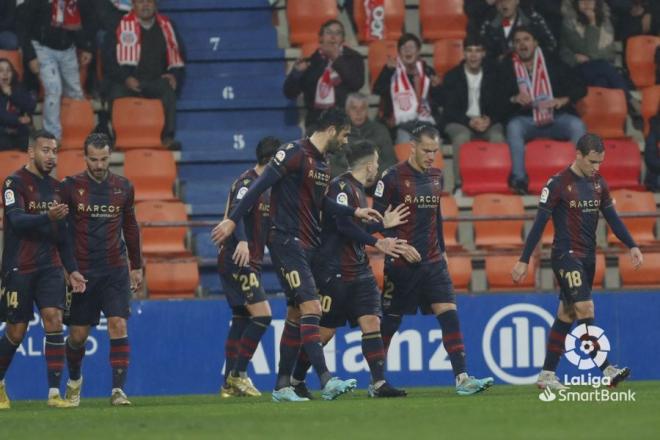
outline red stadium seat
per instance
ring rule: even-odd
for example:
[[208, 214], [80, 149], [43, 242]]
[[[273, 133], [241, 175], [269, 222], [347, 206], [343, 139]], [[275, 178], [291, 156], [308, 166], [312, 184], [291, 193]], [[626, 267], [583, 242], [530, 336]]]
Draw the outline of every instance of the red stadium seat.
[[75, 150], [65, 150], [58, 153], [56, 172], [57, 178], [60, 180], [68, 176], [71, 176], [79, 173], [85, 171], [86, 167], [83, 150], [82, 148]]
[[423, 40], [437, 40], [445, 38], [463, 39], [466, 35], [467, 17], [464, 13], [463, 6], [463, 0], [419, 0], [419, 13]]
[[470, 288], [472, 273], [472, 262], [470, 258], [471, 257], [455, 256], [448, 255], [448, 270], [450, 274], [454, 288], [461, 291], [466, 291]]
[[[654, 213], [657, 211], [654, 194], [651, 192], [641, 192], [622, 189], [613, 191], [611, 195], [615, 203], [615, 207], [618, 212], [627, 212]], [[622, 219], [633, 237], [638, 244], [643, 245], [656, 244], [657, 240], [655, 236], [656, 221], [656, 217], [642, 217], [640, 218], [626, 218]], [[612, 231], [608, 226], [608, 244], [621, 244]]]
[[607, 139], [604, 141], [605, 147], [605, 159], [600, 169], [600, 173], [606, 180], [610, 190], [621, 189], [625, 188], [630, 189], [643, 189], [640, 183], [641, 175], [641, 163], [642, 161], [638, 145], [633, 141], [629, 139]]
[[577, 109], [584, 122], [587, 127], [588, 131], [596, 134], [604, 138], [621, 138], [625, 137], [625, 124], [628, 113], [627, 104], [624, 91], [619, 89], [611, 89], [596, 87], [589, 87], [587, 96], [578, 102]]
[[462, 180], [462, 189], [465, 194], [472, 195], [487, 193], [510, 193], [508, 178], [511, 171], [511, 159], [508, 144], [493, 144], [482, 141], [476, 141], [463, 144], [459, 151], [459, 168]]
[[173, 297], [180, 298], [186, 297], [191, 298], [195, 296], [195, 292], [199, 284], [199, 271], [196, 259], [184, 259], [182, 260], [147, 260], [145, 267], [146, 286], [150, 297], [154, 298], [158, 297], [163, 298]]
[[633, 36], [628, 38], [626, 44], [626, 64], [630, 73], [630, 77], [637, 88], [641, 88], [654, 85], [656, 80], [656, 68], [654, 58], [655, 50], [660, 44], [660, 37], [656, 37], [648, 35]]
[[[188, 229], [185, 227], [155, 227], [143, 226], [141, 229], [143, 254], [148, 255], [187, 256], [191, 253], [185, 248], [185, 240]], [[135, 207], [137, 219], [139, 223], [160, 221], [179, 222], [188, 220], [186, 208], [182, 202], [176, 201], [165, 202], [152, 200], [137, 203]]]
[[644, 132], [645, 136], [648, 136], [650, 127], [649, 122], [650, 118], [660, 113], [660, 84], [655, 86], [649, 87], [642, 90], [642, 98], [641, 111], [644, 122]]
[[160, 100], [156, 99], [149, 99], [128, 97], [126, 98], [118, 98], [113, 102], [112, 111], [112, 123], [116, 138], [115, 143], [118, 149], [123, 150], [135, 148], [162, 148], [161, 134], [165, 123], [163, 106]]
[[660, 282], [660, 257], [660, 253], [656, 252], [646, 252], [644, 255], [644, 262], [638, 270], [633, 269], [630, 259], [630, 255], [626, 253], [619, 255], [619, 259], [618, 263], [619, 271], [622, 287], [650, 287], [656, 290]]
[[459, 64], [464, 59], [463, 45], [463, 41], [459, 39], [442, 39], [435, 42], [434, 47], [434, 52], [433, 56], [436, 73], [442, 80], [447, 72]]
[[135, 190], [135, 197], [136, 201], [150, 200], [174, 200], [173, 188], [177, 174], [176, 165], [171, 151], [163, 150], [136, 149], [125, 152], [124, 167], [124, 175], [133, 183]]
[[528, 191], [532, 194], [540, 194], [541, 190], [547, 183], [550, 177], [569, 166], [575, 160], [576, 154], [575, 146], [569, 142], [564, 142], [542, 139], [529, 142], [525, 147], [525, 166], [529, 179]]
[[[475, 244], [478, 247], [497, 248], [513, 248], [522, 246], [522, 236], [524, 220], [487, 220], [487, 221], [474, 221], [474, 232]], [[481, 194], [474, 197], [472, 212], [474, 216], [524, 215], [524, 208], [522, 197], [517, 195]]]
[[[455, 221], [451, 221], [443, 220], [443, 233], [445, 245], [448, 250], [460, 249], [463, 247], [458, 240], [458, 223]], [[441, 210], [443, 218], [450, 217], [454, 217], [458, 216], [459, 212], [455, 198], [450, 195], [445, 195], [441, 197]]]
[[537, 263], [534, 258], [531, 258], [528, 268], [528, 273], [525, 279], [520, 284], [514, 284], [511, 275], [511, 271], [520, 257], [516, 255], [511, 256], [503, 255], [485, 257], [486, 279], [489, 291], [518, 290], [534, 290], [536, 283]]
[[286, 6], [286, 13], [289, 26], [289, 40], [291, 44], [296, 46], [311, 42], [318, 42], [318, 36], [321, 25], [325, 22], [338, 16], [337, 4], [336, 0], [317, 0], [313, 1], [305, 0], [288, 0]]
[[368, 48], [368, 65], [370, 81], [370, 86], [372, 87], [383, 68], [386, 65], [388, 57], [396, 58], [398, 56], [397, 45], [397, 41], [385, 40], [378, 40], [369, 44]]
[[82, 150], [86, 138], [93, 130], [96, 124], [94, 112], [90, 101], [86, 100], [76, 100], [64, 97], [61, 103], [61, 114], [62, 136], [60, 149], [63, 150], [73, 149]]
[[[383, 40], [391, 40], [396, 41], [402, 34], [405, 18], [405, 0], [384, 0], [384, 31]], [[353, 6], [354, 20], [357, 27], [357, 36], [360, 43], [366, 43], [370, 41], [367, 37], [367, 28], [364, 1], [354, 1]]]

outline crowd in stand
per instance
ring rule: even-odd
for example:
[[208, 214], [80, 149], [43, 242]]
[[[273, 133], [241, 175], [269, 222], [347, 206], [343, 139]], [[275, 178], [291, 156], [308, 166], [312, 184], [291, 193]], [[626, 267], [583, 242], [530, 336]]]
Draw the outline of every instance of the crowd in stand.
[[[0, 0], [0, 50], [20, 52], [22, 63], [0, 56], [0, 149], [25, 149], [35, 107], [35, 98], [41, 96], [43, 100], [42, 115], [43, 127], [60, 139], [62, 135], [60, 111], [62, 97], [83, 99], [86, 91], [101, 98], [104, 107], [100, 114], [98, 131], [109, 131], [108, 119], [114, 99], [130, 96], [160, 99], [164, 106], [165, 124], [162, 136], [163, 145], [175, 149], [178, 145], [174, 138], [174, 125], [176, 110], [176, 93], [182, 80], [184, 64], [180, 41], [172, 24], [164, 15], [158, 13], [156, 0]], [[89, 77], [81, 73], [100, 63], [103, 68], [103, 81], [90, 74], [90, 84], [82, 84], [80, 79]]]
[[[633, 86], [624, 69], [616, 65], [617, 48], [632, 36], [643, 34], [660, 35], [660, 2], [648, 0], [563, 0], [559, 2], [524, 0], [465, 0], [464, 6], [468, 19], [468, 34], [464, 42], [464, 61], [441, 78], [421, 56], [422, 42], [418, 36], [405, 32], [397, 42], [398, 56], [389, 58], [373, 83], [371, 92], [381, 98], [377, 120], [368, 119], [369, 97], [358, 93], [364, 88], [365, 64], [361, 55], [345, 44], [346, 30], [339, 20], [330, 20], [319, 29], [319, 47], [310, 57], [296, 60], [283, 86], [285, 96], [294, 100], [301, 94], [306, 108], [305, 127], [310, 132], [321, 110], [331, 107], [345, 108], [353, 123], [352, 139], [369, 138], [381, 146], [381, 169], [395, 162], [394, 145], [409, 141], [412, 128], [421, 122], [438, 126], [453, 149], [454, 190], [460, 189], [461, 181], [457, 158], [462, 144], [476, 139], [509, 144], [512, 162], [511, 189], [525, 194], [527, 185], [524, 163], [525, 143], [538, 137], [576, 141], [586, 130], [576, 113], [575, 104], [586, 95], [588, 85], [624, 90], [633, 124], [640, 128], [639, 106], [631, 93]], [[162, 136], [163, 144], [176, 150], [175, 129], [176, 100], [184, 75], [184, 53], [174, 26], [166, 16], [158, 13], [156, 0], [0, 0], [0, 50], [20, 52], [22, 63], [0, 55], [0, 149], [25, 149], [37, 101], [43, 99], [42, 116], [43, 127], [61, 138], [60, 105], [63, 96], [80, 100], [91, 93], [103, 103], [97, 130], [108, 131], [113, 100], [128, 96], [161, 99], [166, 120]], [[657, 142], [659, 131], [657, 117], [651, 121], [645, 154], [647, 187], [660, 189]], [[331, 158], [335, 175], [347, 167], [342, 155]], [[103, 79], [80, 74], [100, 63]]]
[[[454, 192], [461, 187], [458, 156], [461, 145], [476, 139], [507, 143], [511, 152], [512, 168], [509, 184], [515, 193], [525, 194], [528, 184], [524, 165], [525, 143], [537, 138], [575, 141], [587, 131], [585, 125], [577, 115], [575, 104], [587, 94], [587, 86], [623, 89], [628, 101], [629, 114], [635, 127], [641, 128], [639, 106], [630, 93], [633, 86], [624, 69], [616, 66], [617, 42], [639, 34], [660, 35], [660, 2], [640, 0], [563, 0], [559, 2], [524, 0], [465, 0], [464, 6], [468, 19], [468, 33], [464, 43], [464, 60], [441, 79], [421, 57], [422, 41], [415, 35], [405, 32], [397, 42], [398, 56], [388, 58], [370, 91], [379, 97], [378, 121], [369, 121], [365, 113], [354, 125], [359, 126], [361, 121], [368, 121], [370, 130], [354, 130], [354, 135], [375, 141], [381, 148], [381, 157], [394, 158], [393, 145], [410, 141], [410, 130], [422, 122], [439, 127], [453, 148]], [[324, 24], [319, 31], [319, 47], [309, 58], [296, 61], [284, 84], [284, 94], [293, 100], [302, 92], [307, 114], [305, 121], [308, 131], [313, 129], [314, 121], [320, 110], [333, 106], [345, 107], [351, 114], [358, 101], [346, 97], [364, 87], [363, 63], [358, 54], [344, 43], [346, 31], [339, 21], [333, 20]], [[645, 153], [647, 168], [646, 184], [651, 189], [658, 190], [658, 116], [652, 120]], [[339, 166], [332, 169], [335, 175], [345, 168]], [[366, 106], [366, 97], [360, 97], [361, 106]], [[390, 138], [383, 142], [383, 135], [387, 130]], [[341, 156], [332, 163], [342, 163]]]

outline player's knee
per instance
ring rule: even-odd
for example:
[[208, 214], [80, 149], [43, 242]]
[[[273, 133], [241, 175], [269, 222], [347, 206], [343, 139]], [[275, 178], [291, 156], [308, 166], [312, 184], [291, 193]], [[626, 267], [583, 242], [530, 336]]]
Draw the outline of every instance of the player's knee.
[[47, 332], [51, 332], [60, 331], [63, 329], [62, 315], [60, 311], [56, 309], [50, 310], [43, 309], [41, 313], [43, 322], [44, 328]]
[[359, 322], [361, 329], [363, 333], [371, 333], [380, 331], [380, 317], [373, 315], [368, 315], [360, 318]]
[[9, 324], [6, 329], [6, 335], [11, 342], [16, 345], [21, 344], [27, 331], [27, 325], [24, 324], [14, 325]]
[[322, 315], [322, 310], [320, 301], [316, 300], [312, 301], [306, 301], [300, 305], [300, 312], [304, 315]]
[[108, 331], [111, 337], [116, 338], [125, 337], [127, 334], [127, 329], [126, 320], [122, 318], [108, 318]]
[[294, 307], [289, 307], [288, 306], [287, 311], [286, 319], [292, 322], [297, 323], [300, 321], [301, 313], [301, 311]]
[[334, 337], [336, 330], [333, 328], [320, 327], [320, 336], [321, 342], [324, 346]]
[[583, 301], [575, 304], [574, 307], [575, 318], [579, 319], [594, 318], [594, 307], [593, 302], [589, 301]]

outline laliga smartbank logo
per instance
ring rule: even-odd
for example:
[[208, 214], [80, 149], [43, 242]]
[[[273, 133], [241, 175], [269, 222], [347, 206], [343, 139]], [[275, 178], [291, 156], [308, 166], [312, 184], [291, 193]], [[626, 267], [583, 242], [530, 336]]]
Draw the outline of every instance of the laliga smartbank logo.
[[[588, 373], [587, 375], [573, 376], [564, 375], [563, 385], [565, 389], [553, 390], [547, 387], [539, 394], [539, 399], [544, 402], [569, 402], [573, 401], [580, 402], [636, 402], [635, 394], [632, 390], [620, 391], [615, 391], [611, 388], [613, 380], [608, 376], [594, 375]], [[580, 370], [588, 370], [601, 367], [605, 363], [610, 347], [610, 343], [603, 329], [599, 327], [581, 324], [565, 337], [565, 358]], [[569, 386], [588, 386], [593, 389], [583, 391], [571, 390]]]

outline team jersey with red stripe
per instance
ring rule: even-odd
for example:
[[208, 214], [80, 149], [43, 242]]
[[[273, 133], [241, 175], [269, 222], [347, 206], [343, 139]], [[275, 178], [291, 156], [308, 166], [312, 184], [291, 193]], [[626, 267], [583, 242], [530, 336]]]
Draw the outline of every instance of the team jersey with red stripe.
[[[243, 218], [244, 226], [250, 254], [250, 266], [257, 272], [261, 271], [265, 247], [270, 221], [270, 189], [261, 194], [257, 203]], [[232, 184], [227, 212], [231, 212], [247, 192], [252, 183], [260, 176], [251, 168], [240, 175]], [[220, 273], [229, 272], [235, 270], [232, 257], [238, 243], [237, 236], [233, 235], [221, 247], [218, 260]]]
[[[51, 222], [47, 217], [47, 212], [56, 202], [60, 202], [60, 183], [56, 180], [49, 176], [40, 177], [23, 167], [4, 180], [2, 189], [4, 208], [3, 222], [4, 226], [4, 232], [2, 262], [2, 275], [11, 270], [17, 270], [22, 273], [29, 273], [34, 271], [51, 267], [61, 267], [62, 263], [58, 250], [58, 241], [65, 238], [59, 235], [65, 233], [63, 222]], [[40, 217], [39, 222], [35, 227], [25, 228], [8, 220], [13, 212], [27, 214]]]
[[103, 273], [118, 267], [126, 266], [128, 257], [131, 269], [137, 269], [142, 267], [140, 235], [134, 208], [134, 188], [128, 179], [110, 172], [105, 180], [98, 182], [90, 177], [86, 171], [74, 176], [67, 177], [62, 184], [62, 200], [69, 205], [69, 214], [71, 221], [75, 254], [81, 273]]
[[302, 248], [317, 248], [320, 244], [320, 215], [324, 199], [330, 179], [330, 169], [325, 156], [315, 148], [307, 138], [296, 142], [289, 143], [279, 149], [268, 166], [275, 170], [282, 178], [272, 187], [270, 205], [271, 229], [299, 238]]
[[[384, 231], [384, 235], [405, 240], [416, 249], [421, 256], [421, 264], [435, 263], [441, 260], [444, 249], [444, 239], [442, 235], [442, 221], [440, 203], [442, 188], [442, 174], [441, 170], [433, 168], [425, 172], [414, 169], [406, 160], [387, 169], [376, 185], [374, 193], [374, 208], [383, 213], [389, 204], [394, 208], [403, 202], [409, 209], [410, 214], [406, 223]], [[397, 265], [404, 265], [408, 264], [403, 258], [393, 259], [388, 257], [385, 262]]]
[[607, 184], [601, 175], [597, 174], [593, 177], [582, 177], [575, 174], [569, 167], [551, 178], [543, 189], [540, 197], [539, 208], [551, 212], [555, 233], [552, 248], [552, 255], [557, 256], [570, 253], [579, 258], [594, 257], [596, 249], [596, 232], [599, 216], [599, 212], [613, 205], [613, 203]]
[[[360, 244], [344, 235], [338, 230], [336, 216], [329, 215], [324, 212], [321, 239], [321, 247], [319, 251], [319, 260], [323, 265], [325, 270], [340, 273], [343, 281], [350, 281], [367, 276], [373, 276], [370, 267], [364, 244]], [[364, 208], [368, 206], [367, 200], [363, 185], [355, 179], [351, 173], [344, 173], [331, 181], [328, 191], [328, 197], [339, 204], [355, 208]], [[360, 221], [354, 219], [350, 219], [347, 221]]]

